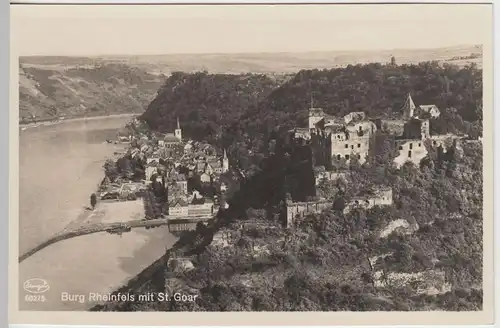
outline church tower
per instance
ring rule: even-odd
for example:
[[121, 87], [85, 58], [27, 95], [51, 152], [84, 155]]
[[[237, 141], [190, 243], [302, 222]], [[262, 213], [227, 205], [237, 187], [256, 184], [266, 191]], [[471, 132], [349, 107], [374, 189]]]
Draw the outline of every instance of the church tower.
[[225, 148], [224, 151], [222, 162], [222, 169], [223, 173], [227, 172], [229, 169], [229, 162], [226, 152]]
[[175, 137], [179, 139], [179, 141], [182, 141], [182, 131], [180, 127], [179, 119], [177, 117], [177, 127], [174, 132], [175, 136]]
[[405, 102], [402, 109], [403, 113], [403, 118], [407, 120], [408, 120], [414, 116], [414, 112], [416, 107], [412, 99], [410, 94], [409, 93], [407, 99]]

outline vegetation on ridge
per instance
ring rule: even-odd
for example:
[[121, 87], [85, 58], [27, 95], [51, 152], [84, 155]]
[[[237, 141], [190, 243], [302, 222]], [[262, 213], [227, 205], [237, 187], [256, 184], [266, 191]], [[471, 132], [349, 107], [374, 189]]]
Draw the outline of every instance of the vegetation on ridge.
[[[189, 285], [195, 281], [199, 301], [192, 303], [160, 302], [108, 304], [96, 310], [135, 311], [351, 311], [395, 310], [404, 311], [447, 310], [482, 310], [482, 241], [483, 223], [482, 178], [482, 144], [474, 141], [464, 143], [463, 149], [453, 148], [443, 157], [431, 151], [420, 167], [407, 163], [399, 171], [392, 166], [392, 148], [377, 145], [378, 153], [362, 166], [354, 162], [346, 182], [334, 182], [319, 188], [332, 202], [331, 209], [305, 217], [294, 230], [281, 229], [279, 215], [288, 194], [296, 200], [314, 196], [311, 179], [312, 159], [302, 146], [285, 146], [279, 133], [295, 126], [304, 126], [312, 93], [316, 107], [323, 107], [328, 114], [339, 115], [362, 109], [370, 117], [396, 118], [407, 93], [411, 92], [416, 104], [437, 104], [445, 117], [431, 122], [432, 131], [482, 135], [482, 72], [473, 66], [460, 69], [453, 66], [424, 63], [418, 65], [386, 66], [375, 64], [350, 66], [342, 69], [301, 71], [292, 79], [279, 86], [260, 75], [224, 76], [199, 73], [191, 75], [180, 73], [168, 80], [143, 117], [152, 128], [167, 131], [173, 129], [176, 117], [180, 116], [188, 136], [209, 141], [230, 149], [230, 156], [248, 176], [230, 202], [229, 212], [221, 215], [213, 226], [186, 233], [175, 247], [193, 257], [195, 269], [176, 277]], [[372, 274], [377, 271], [391, 273], [442, 272], [451, 289], [435, 295], [419, 294], [414, 286], [376, 285]], [[394, 202], [390, 207], [359, 210], [344, 215], [341, 199], [360, 193], [367, 185], [388, 185], [393, 188]], [[140, 292], [163, 292], [164, 266], [159, 265], [156, 277]], [[380, 235], [389, 223], [401, 219], [406, 220], [416, 231], [398, 229], [387, 236]], [[231, 235], [232, 245], [226, 248], [210, 244], [215, 232], [222, 230]], [[191, 127], [190, 115], [204, 118]], [[443, 287], [444, 282], [436, 278], [436, 285]], [[373, 265], [368, 259], [379, 256]], [[270, 141], [276, 140], [271, 153]], [[244, 93], [238, 93], [244, 84]]]

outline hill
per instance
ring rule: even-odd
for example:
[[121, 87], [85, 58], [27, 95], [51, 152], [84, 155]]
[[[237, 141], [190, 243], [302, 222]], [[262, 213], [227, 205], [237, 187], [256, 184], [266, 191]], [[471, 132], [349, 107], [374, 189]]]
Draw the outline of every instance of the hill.
[[20, 123], [32, 123], [34, 117], [36, 121], [57, 118], [61, 116], [68, 118], [128, 113], [142, 113], [147, 106], [154, 98], [163, 81], [163, 77], [151, 74], [136, 68], [121, 64], [105, 64], [82, 66], [61, 65], [50, 67], [42, 67], [34, 65], [25, 65], [21, 58], [19, 81], [19, 107]]
[[376, 63], [321, 70], [303, 70], [286, 79], [274, 80], [264, 75], [252, 74], [237, 75], [198, 73], [194, 74], [176, 73], [166, 80], [157, 97], [150, 105], [142, 117], [152, 129], [164, 132], [172, 130], [178, 116], [188, 137], [207, 141], [229, 150], [233, 158], [237, 158], [242, 169], [247, 170], [257, 167], [268, 150], [269, 142], [288, 129], [306, 124], [307, 111], [313, 98], [314, 106], [324, 108], [328, 114], [340, 116], [352, 111], [365, 111], [370, 118], [401, 118], [400, 110], [407, 94], [411, 93], [417, 104], [435, 104], [444, 112], [441, 118], [432, 122], [433, 131], [441, 131], [452, 125], [456, 127], [455, 132], [474, 134], [482, 128], [482, 70], [473, 65], [462, 68], [449, 64], [440, 65], [436, 62], [424, 62], [419, 64], [391, 66]]
[[168, 76], [175, 72], [190, 72], [205, 71], [211, 74], [265, 74], [278, 85], [301, 70], [341, 68], [351, 64], [380, 63], [384, 64], [390, 61], [391, 56], [395, 56], [397, 64], [414, 64], [423, 61], [435, 60], [440, 64], [454, 64], [461, 67], [475, 63], [477, 68], [481, 68], [482, 46], [458, 46], [449, 48], [411, 50], [399, 49], [376, 51], [345, 51], [285, 53], [199, 54], [75, 57], [53, 56], [25, 56], [20, 58], [20, 121], [30, 120], [34, 114], [38, 119], [49, 119], [59, 116], [73, 117], [87, 115], [91, 116], [122, 113], [141, 113], [155, 97], [157, 90]]
[[64, 66], [76, 66], [93, 65], [97, 63], [107, 63], [124, 64], [128, 66], [139, 68], [152, 74], [169, 74], [176, 71], [190, 72], [201, 71], [206, 71], [210, 73], [237, 74], [242, 73], [294, 73], [303, 69], [318, 69], [340, 67], [350, 65], [372, 63], [389, 63], [391, 56], [395, 57], [398, 64], [414, 64], [424, 61], [438, 61], [442, 63], [446, 62], [460, 66], [468, 65], [473, 62], [481, 68], [482, 49], [481, 45], [459, 45], [461, 46], [431, 49], [403, 49], [356, 51], [341, 50], [336, 51], [290, 53], [244, 53], [222, 54], [177, 54], [155, 55], [127, 55], [86, 57], [38, 56], [22, 57], [22, 61], [26, 67], [31, 66], [39, 68], [54, 69]]

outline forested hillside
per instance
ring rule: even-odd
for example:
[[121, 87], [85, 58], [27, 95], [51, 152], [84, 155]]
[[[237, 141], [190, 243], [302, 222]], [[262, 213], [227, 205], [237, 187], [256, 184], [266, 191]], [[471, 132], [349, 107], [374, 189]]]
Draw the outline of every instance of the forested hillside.
[[97, 65], [87, 65], [68, 67], [59, 67], [43, 68], [31, 65], [20, 64], [19, 97], [20, 123], [31, 123], [40, 120], [55, 119], [61, 116], [67, 118], [127, 113], [142, 113], [155, 96], [158, 89], [164, 81], [164, 77], [150, 74], [139, 69], [120, 64], [111, 64], [101, 63]]
[[[313, 99], [313, 106], [324, 108], [327, 113], [334, 115], [343, 115], [349, 112], [363, 110], [372, 118], [396, 118], [401, 116], [400, 110], [407, 94], [411, 93], [416, 104], [436, 104], [443, 113], [442, 118], [433, 122], [431, 128], [436, 132], [446, 131], [479, 134], [482, 129], [482, 71], [473, 65], [462, 68], [448, 64], [440, 65], [436, 62], [427, 62], [419, 64], [395, 66], [376, 64], [359, 65], [327, 70], [302, 70], [289, 80], [275, 81], [263, 75], [229, 75], [201, 73], [191, 74], [175, 73], [166, 82], [143, 116], [144, 120], [154, 129], [162, 131], [172, 130], [178, 115], [187, 135], [195, 139], [204, 139], [229, 149], [234, 158], [238, 158], [242, 167], [248, 169], [258, 164], [269, 147], [268, 143], [281, 131], [306, 124], [307, 111]], [[253, 151], [249, 156], [247, 149]]]
[[[393, 164], [395, 154], [388, 137], [379, 139], [378, 151], [362, 165], [353, 160], [346, 181], [324, 182], [314, 189], [311, 154], [307, 146], [285, 144], [280, 137], [280, 132], [297, 125], [304, 126], [312, 93], [315, 107], [324, 107], [329, 114], [341, 115], [353, 110], [364, 110], [370, 117], [397, 118], [406, 94], [410, 92], [417, 104], [437, 104], [443, 114], [430, 125], [435, 133], [482, 133], [482, 72], [473, 66], [462, 68], [431, 63], [407, 66], [360, 65], [337, 69], [302, 71], [288, 81], [277, 83], [262, 75], [246, 75], [174, 74], [165, 84], [143, 117], [154, 130], [172, 130], [178, 115], [189, 137], [208, 140], [230, 149], [231, 161], [247, 173], [229, 202], [230, 208], [219, 215], [214, 223], [183, 235], [174, 248], [184, 256], [191, 256], [194, 270], [164, 276], [165, 265], [159, 265], [150, 281], [142, 282], [140, 293], [164, 291], [166, 280], [190, 289], [201, 297], [195, 303], [161, 302], [109, 304], [93, 309], [100, 311], [194, 311], [375, 311], [482, 310], [483, 234], [483, 158], [481, 141], [471, 140], [440, 154], [426, 144], [429, 154], [418, 167], [408, 162], [397, 170]], [[284, 203], [289, 202], [289, 193], [293, 199], [323, 197], [332, 203], [330, 208], [299, 220], [296, 229], [282, 229]], [[346, 201], [374, 186], [392, 187], [393, 205], [343, 213]], [[226, 247], [214, 241], [214, 236], [221, 232], [229, 236]], [[419, 276], [420, 284], [409, 283], [409, 276]], [[394, 275], [405, 278], [396, 283]]]

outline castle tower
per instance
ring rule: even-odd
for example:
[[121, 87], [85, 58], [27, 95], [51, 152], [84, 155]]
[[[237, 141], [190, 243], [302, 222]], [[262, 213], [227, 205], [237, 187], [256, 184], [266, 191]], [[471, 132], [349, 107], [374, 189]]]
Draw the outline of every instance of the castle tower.
[[411, 97], [411, 94], [408, 94], [408, 96], [404, 104], [402, 109], [403, 113], [403, 118], [407, 120], [413, 117], [414, 116], [414, 112], [416, 107]]
[[175, 136], [175, 137], [179, 139], [179, 141], [182, 141], [182, 131], [180, 127], [179, 119], [177, 117], [177, 127], [174, 132]]
[[421, 134], [422, 140], [429, 138], [430, 138], [430, 131], [429, 120], [421, 120]]
[[222, 162], [222, 169], [223, 173], [227, 172], [229, 169], [229, 162], [226, 152], [225, 148], [224, 151]]

